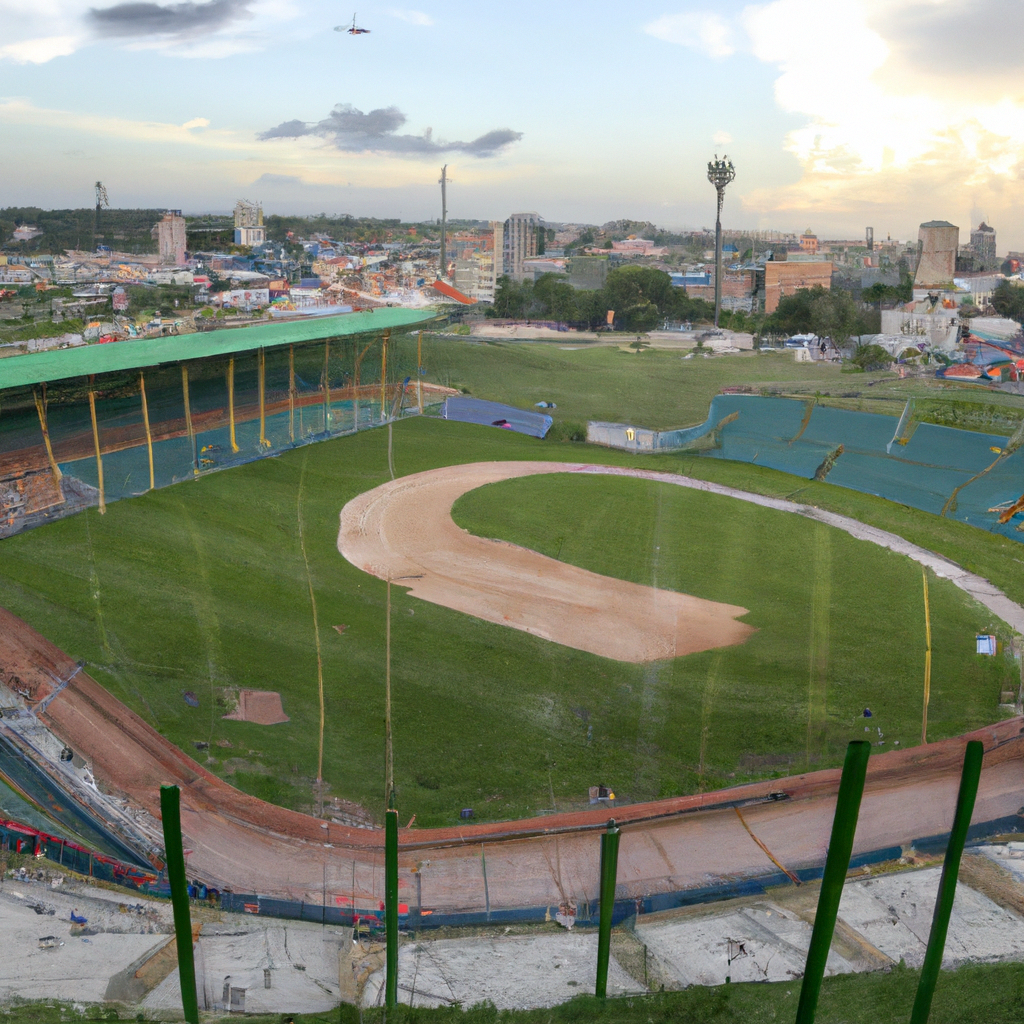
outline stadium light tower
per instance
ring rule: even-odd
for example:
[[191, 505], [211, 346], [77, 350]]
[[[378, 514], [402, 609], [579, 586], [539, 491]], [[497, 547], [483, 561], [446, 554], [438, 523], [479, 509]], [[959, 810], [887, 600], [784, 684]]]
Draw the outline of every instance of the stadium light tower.
[[735, 179], [735, 171], [733, 163], [725, 156], [720, 160], [716, 153], [714, 161], [709, 162], [707, 174], [709, 182], [716, 188], [717, 198], [715, 265], [715, 327], [718, 328], [721, 302], [722, 254], [722, 238], [721, 215], [723, 205], [725, 188]]

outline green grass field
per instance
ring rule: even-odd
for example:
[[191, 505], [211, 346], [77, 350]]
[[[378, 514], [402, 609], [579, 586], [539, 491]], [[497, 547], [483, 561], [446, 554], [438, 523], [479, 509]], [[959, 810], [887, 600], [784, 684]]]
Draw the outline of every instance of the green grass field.
[[[424, 825], [453, 822], [461, 807], [473, 806], [479, 818], [507, 818], [581, 803], [589, 785], [604, 781], [629, 800], [654, 798], [839, 761], [847, 737], [864, 738], [861, 708], [871, 705], [887, 742], [916, 743], [919, 732], [924, 627], [919, 566], [802, 519], [711, 496], [634, 481], [549, 478], [493, 486], [463, 498], [459, 519], [485, 535], [506, 537], [590, 569], [743, 605], [759, 632], [744, 646], [648, 666], [621, 665], [409, 598], [396, 586], [393, 595], [393, 680], [396, 777], [401, 810]], [[347, 500], [387, 479], [386, 431], [378, 430], [315, 445], [114, 504], [7, 539], [0, 550], [0, 601], [90, 668], [92, 675], [194, 758], [248, 792], [292, 807], [311, 808], [317, 753], [316, 643], [297, 523], [302, 518], [323, 643], [327, 702], [324, 773], [332, 795], [378, 809], [383, 789], [384, 584], [348, 564], [335, 550], [339, 510]], [[896, 528], [926, 546], [973, 550], [974, 562], [1001, 568], [1019, 598], [1024, 588], [1011, 541], [862, 495], [753, 467], [682, 456], [639, 457], [425, 418], [395, 425], [395, 464], [400, 475], [450, 463], [494, 459], [583, 459], [704, 475], [753, 489], [790, 493]], [[948, 584], [931, 581], [934, 656], [930, 736], [937, 739], [997, 719], [999, 690], [1014, 680], [1016, 666], [1006, 658], [980, 659], [972, 651], [976, 630], [1000, 631], [993, 617]], [[223, 720], [225, 692], [238, 687], [280, 690], [291, 722], [271, 727]], [[183, 702], [186, 689], [200, 696], [198, 709]]]

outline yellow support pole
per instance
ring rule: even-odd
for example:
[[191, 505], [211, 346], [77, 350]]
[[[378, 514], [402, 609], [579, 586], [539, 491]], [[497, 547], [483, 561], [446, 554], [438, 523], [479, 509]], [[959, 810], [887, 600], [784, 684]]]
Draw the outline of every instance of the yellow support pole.
[[188, 369], [186, 364], [181, 365], [185, 418], [187, 434], [193, 451], [193, 468], [194, 476], [198, 476], [198, 460], [196, 450], [196, 440], [192, 420], [190, 406]]
[[295, 399], [296, 392], [295, 385], [294, 352], [294, 346], [290, 344], [289, 349], [289, 427], [290, 441], [294, 442], [295, 438], [294, 423]]
[[235, 421], [234, 410], [234, 356], [229, 359], [227, 378], [228, 392], [230, 446], [233, 453], [238, 453], [240, 449], [236, 441]]
[[261, 447], [270, 447], [265, 434], [265, 350], [261, 347], [258, 351], [258, 379], [260, 430], [259, 441]]
[[421, 416], [423, 412], [422, 379], [422, 331], [419, 331], [417, 345], [417, 383], [418, 411]]
[[329, 340], [325, 340], [325, 353], [323, 375], [324, 403], [323, 413], [324, 429], [324, 433], [329, 432], [330, 418], [330, 399], [329, 376]]
[[104, 515], [106, 510], [105, 503], [104, 482], [101, 451], [95, 405], [95, 392], [91, 389], [88, 394], [97, 467], [99, 500], [99, 513]]
[[148, 405], [144, 379], [144, 374], [140, 371], [140, 392], [147, 446], [149, 469], [150, 490], [155, 489], [154, 457], [153, 453], [151, 429], [148, 411]]
[[385, 331], [382, 340], [382, 361], [380, 398], [381, 404], [381, 421], [386, 417], [386, 383], [388, 343], [390, 338], [390, 331]]
[[34, 397], [49, 464], [55, 485], [60, 489], [62, 475], [53, 453], [48, 427], [46, 413], [46, 386], [44, 382], [42, 398], [34, 389]]
[[927, 729], [928, 709], [930, 698], [931, 646], [931, 634], [927, 571], [922, 567], [926, 638], [924, 689], [922, 721], [922, 744], [927, 744]]

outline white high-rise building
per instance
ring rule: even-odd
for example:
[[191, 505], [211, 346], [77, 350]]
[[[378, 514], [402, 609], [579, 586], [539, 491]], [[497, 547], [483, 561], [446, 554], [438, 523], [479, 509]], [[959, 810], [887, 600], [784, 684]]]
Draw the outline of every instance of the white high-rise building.
[[185, 264], [186, 241], [186, 223], [179, 210], [168, 210], [162, 220], [156, 224], [152, 230], [158, 241], [158, 250], [161, 263], [176, 266], [181, 266]]
[[236, 245], [252, 246], [262, 244], [266, 241], [266, 234], [263, 222], [263, 213], [261, 205], [243, 200], [238, 200], [234, 212], [234, 241]]
[[498, 248], [498, 232], [495, 230], [495, 252], [502, 254], [502, 272], [520, 282], [524, 275], [523, 260], [537, 255], [538, 241], [538, 231], [543, 225], [543, 219], [535, 212], [513, 214], [503, 224], [501, 230], [501, 247]]

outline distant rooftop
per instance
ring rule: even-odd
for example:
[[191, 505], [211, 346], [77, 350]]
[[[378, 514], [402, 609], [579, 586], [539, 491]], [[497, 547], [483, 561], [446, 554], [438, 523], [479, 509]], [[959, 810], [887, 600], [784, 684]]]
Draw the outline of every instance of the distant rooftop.
[[920, 225], [921, 228], [938, 228], [945, 227], [952, 228], [957, 226], [947, 221], [941, 220], [932, 220], [934, 221], [925, 222]]

